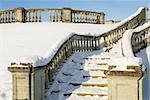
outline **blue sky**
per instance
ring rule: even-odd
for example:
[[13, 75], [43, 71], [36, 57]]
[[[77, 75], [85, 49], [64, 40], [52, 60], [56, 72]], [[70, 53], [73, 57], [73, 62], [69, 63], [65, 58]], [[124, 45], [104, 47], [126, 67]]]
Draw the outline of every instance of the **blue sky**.
[[108, 19], [112, 19], [119, 20], [123, 19], [127, 17], [136, 11], [139, 7], [144, 6], [150, 6], [150, 1], [148, 0], [0, 0], [0, 9], [11, 9], [17, 7], [34, 8], [54, 8], [71, 7], [73, 9], [88, 10], [100, 12], [104, 12], [106, 14], [105, 18]]

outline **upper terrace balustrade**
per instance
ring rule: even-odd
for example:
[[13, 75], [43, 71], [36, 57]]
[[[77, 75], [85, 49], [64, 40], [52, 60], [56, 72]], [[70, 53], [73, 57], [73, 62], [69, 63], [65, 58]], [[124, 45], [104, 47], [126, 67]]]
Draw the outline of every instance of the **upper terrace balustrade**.
[[64, 8], [60, 9], [54, 8], [14, 8], [16, 9], [6, 10], [0, 10], [0, 23], [6, 23], [21, 22], [25, 23], [26, 22], [41, 22], [45, 21], [54, 22], [59, 22], [76, 23], [85, 23], [100, 24], [104, 24], [104, 17], [106, 15], [102, 12], [96, 12], [80, 10], [74, 10], [70, 8]]

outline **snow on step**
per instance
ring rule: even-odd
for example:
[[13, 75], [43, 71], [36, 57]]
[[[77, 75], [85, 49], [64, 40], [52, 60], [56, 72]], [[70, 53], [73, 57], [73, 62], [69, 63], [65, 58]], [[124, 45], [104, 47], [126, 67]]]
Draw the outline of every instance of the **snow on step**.
[[79, 96], [75, 94], [73, 94], [68, 98], [66, 99], [69, 100], [108, 100], [108, 96], [96, 96], [98, 95], [94, 96], [88, 96], [90, 95], [84, 96]]
[[[83, 98], [84, 97], [88, 100], [88, 98], [93, 98], [93, 100], [98, 100], [105, 97], [106, 100], [108, 100], [107, 96], [108, 86], [108, 85], [105, 73], [104, 75], [104, 70], [108, 70], [108, 66], [107, 63], [109, 59], [104, 57], [99, 59], [99, 62], [97, 58], [97, 62], [92, 64], [92, 62], [90, 65], [91, 60], [87, 59], [90, 57], [94, 54], [98, 54], [99, 55], [101, 54], [100, 51], [96, 51], [92, 52], [87, 52], [83, 53], [83, 52], [80, 53], [78, 52], [74, 54], [65, 61], [62, 66], [63, 66], [59, 73], [58, 73], [52, 86], [48, 91], [45, 97], [51, 100], [51, 99], [60, 100], [72, 100], [68, 98], [72, 98], [72, 95], [76, 95], [78, 99], [79, 98]], [[83, 99], [79, 99], [77, 100], [81, 100]], [[104, 61], [106, 62], [101, 62]]]
[[95, 85], [108, 84], [107, 80], [102, 78], [90, 78], [92, 77], [88, 78], [90, 77], [86, 78], [80, 77], [74, 77], [76, 78], [72, 78], [69, 82], [72, 84], [78, 84], [87, 85], [85, 84], [89, 85], [92, 84], [90, 85]]
[[79, 76], [80, 75], [89, 77], [87, 76], [99, 76], [103, 77], [104, 76], [105, 77], [106, 76], [103, 71], [81, 71], [81, 73], [77, 75]]
[[106, 65], [93, 65], [95, 64], [91, 65], [84, 66], [84, 70], [95, 71], [101, 71], [108, 70], [108, 66]]
[[91, 95], [95, 96], [93, 95], [106, 96], [108, 93], [108, 88], [106, 87], [100, 87], [102, 88], [98, 87], [91, 87], [93, 86], [85, 87], [81, 86], [81, 87], [77, 89], [72, 92], [73, 94], [82, 95], [80, 96], [84, 95], [82, 96], [88, 95], [90, 95], [93, 96]]

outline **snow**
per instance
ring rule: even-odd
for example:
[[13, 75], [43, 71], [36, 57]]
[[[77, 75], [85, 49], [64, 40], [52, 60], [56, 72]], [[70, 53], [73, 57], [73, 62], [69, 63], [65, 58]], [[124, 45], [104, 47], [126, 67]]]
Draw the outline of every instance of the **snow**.
[[10, 61], [18, 62], [28, 62], [33, 64], [33, 66], [39, 66], [47, 64], [59, 48], [61, 44], [74, 34], [91, 35], [99, 34], [99, 35], [103, 33], [104, 30], [109, 30], [114, 25], [101, 25], [83, 24], [63, 23], [14, 23], [12, 24], [1, 24], [0, 27], [0, 40], [2, 41], [2, 45], [0, 49], [2, 50], [0, 53], [1, 56], [0, 61], [1, 61], [0, 66], [4, 65], [7, 66], [6, 64], [9, 64]]
[[120, 57], [110, 60], [111, 61], [107, 64], [111, 65], [115, 65], [114, 66], [116, 65], [116, 68], [111, 69], [113, 70], [126, 71], [133, 71], [135, 70], [131, 70], [127, 69], [127, 66], [138, 66], [142, 65], [142, 59], [137, 57], [123, 57], [119, 58]]
[[[122, 45], [124, 56], [129, 57], [134, 57], [134, 54], [132, 48], [131, 42], [131, 38], [134, 32], [139, 32], [149, 27], [150, 27], [150, 21], [149, 21], [144, 24], [134, 29], [130, 29], [126, 31], [125, 32], [123, 35], [122, 41]], [[149, 32], [147, 37], [150, 35]]]
[[140, 26], [134, 29], [134, 32], [138, 32], [143, 30], [149, 27], [150, 27], [150, 21], [147, 22]]
[[[11, 61], [18, 62], [16, 63], [24, 62], [22, 63], [27, 62], [33, 64], [33, 66], [39, 66], [46, 65], [51, 59], [57, 51], [61, 45], [62, 44], [70, 37], [74, 34], [87, 35], [93, 35], [97, 36], [116, 28], [135, 17], [136, 16], [145, 8], [141, 7], [133, 14], [126, 19], [118, 23], [114, 24], [95, 25], [89, 24], [84, 24], [64, 23], [19, 23], [5, 24], [1, 24], [0, 27], [0, 33], [1, 41], [2, 45], [0, 49], [3, 50], [0, 52], [2, 56], [0, 59], [2, 62], [1, 64], [0, 66], [8, 64]], [[6, 56], [9, 55], [9, 57]], [[2, 64], [3, 63], [5, 63], [6, 64]]]
[[[10, 66], [10, 62], [16, 62], [18, 65], [20, 62], [25, 63], [30, 63], [34, 66], [37, 66], [44, 65], [49, 62], [49, 61], [57, 51], [62, 43], [74, 34], [79, 33], [77, 34], [90, 35], [99, 34], [100, 36], [104, 30], [108, 30], [112, 27], [114, 27], [114, 25], [109, 25], [83, 24], [63, 23], [50, 23], [46, 22], [48, 23], [18, 23], [4, 24], [0, 24], [0, 100], [7, 99], [11, 100], [12, 96], [12, 85], [11, 87], [12, 81], [12, 77], [10, 71], [9, 73], [7, 67]], [[1, 76], [6, 76], [4, 77]]]
[[89, 96], [83, 96], [71, 95], [71, 97], [67, 100], [108, 100], [108, 97], [106, 96], [101, 97], [99, 96], [91, 96], [93, 97]]
[[[146, 8], [144, 7], [140, 7], [136, 12], [125, 19], [120, 22], [114, 27], [111, 29], [112, 30], [116, 29], [117, 27], [121, 26], [129, 21], [135, 17], [144, 9]], [[107, 31], [104, 32], [106, 33], [110, 31], [111, 30]]]
[[[86, 35], [90, 35], [97, 36], [114, 29], [120, 26], [137, 15], [140, 11], [145, 8], [139, 8], [139, 10], [128, 18], [116, 24], [110, 24], [106, 25], [106, 24], [102, 25], [90, 24], [84, 24], [64, 23], [18, 23], [4, 24], [0, 24], [0, 100], [12, 99], [12, 85], [11, 87], [12, 81], [12, 77], [10, 72], [8, 72], [7, 67], [9, 66], [10, 62], [16, 62], [18, 65], [20, 62], [27, 63], [31, 63], [34, 67], [44, 65], [48, 63], [57, 51], [59, 48], [67, 39], [75, 34]], [[118, 47], [119, 53], [116, 53], [112, 50], [117, 48], [115, 45], [111, 51], [113, 51], [113, 53], [109, 52], [109, 53], [102, 54], [101, 57], [109, 57], [111, 58], [113, 56], [118, 57], [122, 55], [121, 51], [120, 46]], [[76, 55], [74, 56], [76, 61], [78, 62], [80, 57], [87, 56], [93, 54], [91, 55], [95, 55], [96, 51], [91, 53], [89, 52], [83, 55]], [[78, 72], [79, 69], [88, 68], [86, 67], [80, 66], [80, 64], [76, 64], [79, 66], [71, 66], [77, 71], [73, 71], [75, 75]], [[68, 76], [62, 80], [67, 82], [71, 78]], [[63, 88], [64, 84], [59, 88]], [[70, 62], [69, 64], [65, 66], [70, 66]]]
[[131, 40], [132, 35], [134, 31], [132, 30], [134, 29], [132, 29], [125, 31], [125, 32], [122, 39], [122, 45], [124, 56], [129, 57], [134, 57], [134, 54], [132, 49]]
[[[93, 55], [98, 55], [102, 53], [103, 51], [102, 49], [101, 51], [85, 52], [77, 52], [71, 56], [63, 66], [59, 73], [58, 73], [52, 86], [47, 92], [46, 97], [47, 95], [47, 99], [57, 100], [64, 100], [61, 98], [66, 98], [62, 96], [64, 95], [62, 94], [73, 93], [93, 93], [98, 94], [98, 90], [100, 94], [103, 90], [107, 92], [107, 88], [90, 87], [78, 86], [74, 86], [70, 84], [81, 84], [83, 85], [90, 84], [94, 85], [93, 84], [97, 85], [102, 84], [107, 84], [107, 81], [108, 80], [101, 78], [106, 76], [103, 71], [94, 71], [86, 70], [89, 66], [88, 67], [90, 61], [89, 57], [91, 57]], [[52, 91], [60, 91], [57, 93], [53, 93], [51, 94]], [[100, 76], [97, 78], [92, 78], [92, 76]], [[67, 99], [70, 100], [75, 100], [73, 99], [69, 98]], [[88, 59], [85, 59], [86, 58]], [[81, 64], [82, 63], [84, 64]]]
[[[46, 94], [46, 98], [51, 100], [75, 100], [75, 98], [78, 98], [78, 100], [83, 100], [81, 99], [85, 98], [88, 100], [99, 100], [100, 98], [103, 100], [107, 100], [108, 98], [107, 96], [103, 96], [99, 97], [98, 95], [107, 95], [108, 89], [107, 85], [108, 83], [106, 78], [103, 78], [107, 76], [104, 74], [104, 70], [108, 70], [108, 63], [109, 61], [118, 57], [121, 57], [121, 50], [119, 50], [117, 49], [121, 47], [121, 41], [119, 41], [110, 52], [105, 52], [102, 50], [98, 51], [82, 52], [77, 52], [71, 56], [63, 66], [59, 73], [58, 73], [52, 86], [47, 92]], [[76, 94], [91, 94], [95, 96], [80, 96]], [[67, 99], [64, 95], [65, 94], [69, 94], [72, 93]], [[56, 92], [54, 93], [53, 91], [57, 91], [57, 94]], [[103, 65], [104, 61], [106, 63]], [[106, 87], [102, 87], [105, 86], [106, 84]]]

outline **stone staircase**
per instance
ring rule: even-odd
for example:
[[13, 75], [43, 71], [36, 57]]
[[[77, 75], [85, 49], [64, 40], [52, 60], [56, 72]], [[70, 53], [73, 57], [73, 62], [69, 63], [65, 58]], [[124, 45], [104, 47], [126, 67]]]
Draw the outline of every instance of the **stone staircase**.
[[[89, 100], [98, 100], [108, 100], [108, 84], [106, 76], [103, 72], [108, 70], [108, 62], [110, 59], [110, 57], [103, 57], [107, 54], [107, 53], [100, 51], [93, 51], [91, 52], [78, 52], [73, 55], [63, 64], [62, 68], [56, 77], [51, 89], [48, 90], [47, 95], [49, 95], [48, 99], [53, 100], [84, 100], [82, 99]], [[102, 53], [102, 54], [106, 54], [104, 56], [99, 55]]]
[[[101, 50], [95, 51], [80, 52], [76, 52], [64, 62], [61, 66], [61, 68], [54, 81], [50, 89], [47, 91], [46, 96], [46, 100], [108, 100], [108, 83], [107, 78], [105, 74], [105, 71], [109, 70], [108, 65], [109, 61], [115, 58], [121, 57], [122, 55], [121, 46], [121, 42], [118, 42], [117, 44], [112, 47], [114, 48], [109, 48]], [[110, 49], [108, 52], [107, 49]]]
[[90, 57], [92, 58], [86, 58], [86, 62], [82, 70], [81, 71], [81, 75], [80, 75], [77, 77], [73, 78], [69, 81], [71, 85], [75, 86], [79, 86], [75, 90], [68, 93], [69, 92], [62, 93], [65, 95], [71, 94], [70, 95], [70, 97], [68, 97], [68, 100], [76, 100], [74, 99], [81, 100], [85, 99], [87, 100], [92, 98], [92, 100], [108, 100], [108, 83], [106, 77], [106, 75], [104, 73], [105, 70], [109, 70], [108, 69], [107, 63], [108, 59], [100, 58], [95, 57], [97, 58]]

